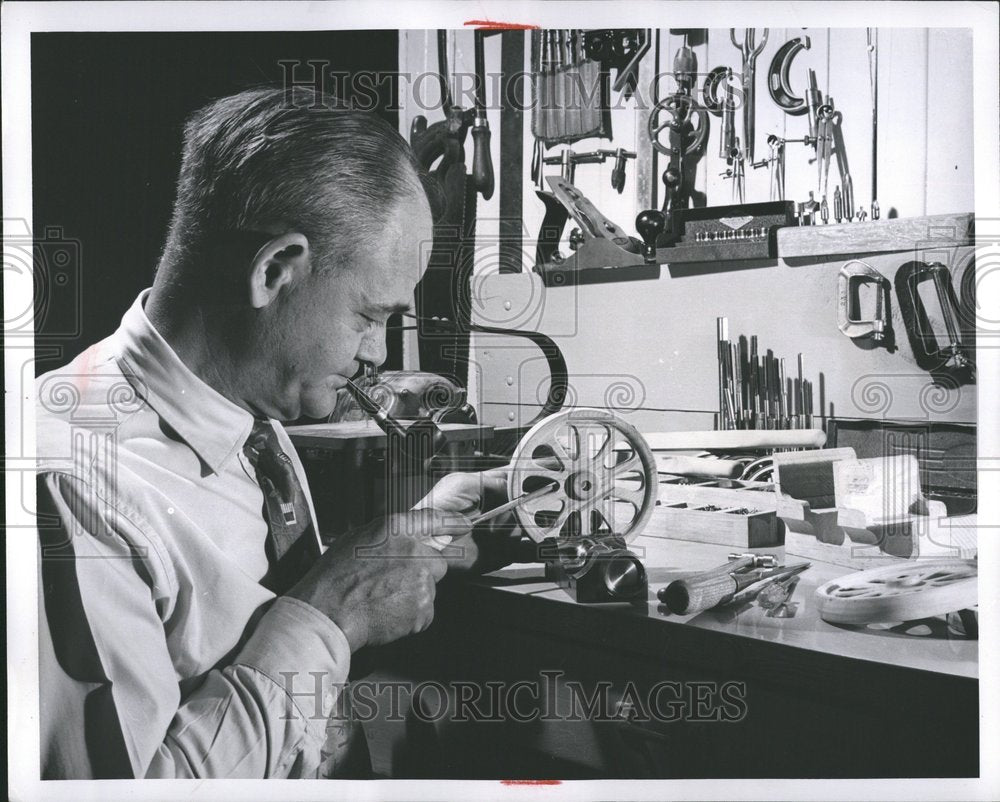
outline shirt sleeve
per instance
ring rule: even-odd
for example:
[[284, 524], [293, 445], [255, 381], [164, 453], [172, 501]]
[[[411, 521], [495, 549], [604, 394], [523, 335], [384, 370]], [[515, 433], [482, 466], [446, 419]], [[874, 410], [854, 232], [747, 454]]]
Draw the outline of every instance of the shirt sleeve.
[[280, 596], [256, 621], [244, 643], [228, 663], [211, 669], [196, 688], [183, 695], [169, 652], [161, 612], [166, 606], [155, 557], [139, 544], [148, 543], [134, 517], [107, 505], [88, 485], [65, 473], [43, 473], [37, 478], [40, 557], [40, 704], [43, 778], [313, 777], [322, 761], [328, 720], [347, 678], [351, 652], [345, 636], [331, 620], [305, 602]]

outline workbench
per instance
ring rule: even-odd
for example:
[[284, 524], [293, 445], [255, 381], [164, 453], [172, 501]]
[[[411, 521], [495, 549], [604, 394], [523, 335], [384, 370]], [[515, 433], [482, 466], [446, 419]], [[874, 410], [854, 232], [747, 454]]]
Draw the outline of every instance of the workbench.
[[[902, 626], [845, 627], [821, 621], [812, 594], [818, 586], [851, 570], [817, 563], [803, 574], [792, 599], [796, 606], [794, 618], [769, 618], [757, 604], [684, 616], [671, 615], [656, 601], [655, 590], [682, 574], [724, 564], [729, 548], [642, 535], [632, 545], [646, 565], [650, 581], [649, 599], [640, 605], [581, 605], [545, 578], [542, 565], [514, 565], [483, 577], [448, 577], [439, 587], [435, 623], [428, 632], [359, 658], [356, 669], [368, 676], [420, 682], [537, 683], [545, 690], [540, 709], [562, 711], [559, 716], [485, 722], [421, 721], [409, 714], [405, 723], [372, 722], [366, 726], [376, 770], [383, 776], [506, 778], [946, 777], [978, 775], [978, 642], [950, 632], [944, 619], [931, 619]], [[629, 703], [666, 681], [680, 682], [688, 700], [679, 720], [643, 719]], [[712, 720], [713, 685], [730, 683], [729, 692], [744, 688], [745, 714], [734, 721]], [[565, 715], [581, 690], [591, 697], [603, 682], [608, 692], [608, 714], [603, 722]], [[709, 705], [699, 712], [689, 694], [703, 694]], [[781, 548], [759, 550], [784, 557]]]

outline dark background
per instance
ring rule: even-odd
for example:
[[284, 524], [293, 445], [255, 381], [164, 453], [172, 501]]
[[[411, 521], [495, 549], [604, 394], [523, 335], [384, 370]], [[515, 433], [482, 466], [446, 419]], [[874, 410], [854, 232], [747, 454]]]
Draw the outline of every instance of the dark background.
[[[223, 33], [36, 33], [32, 35], [32, 128], [33, 226], [36, 242], [36, 338], [39, 374], [65, 364], [86, 347], [113, 332], [138, 293], [150, 285], [167, 230], [179, 166], [183, 123], [189, 114], [212, 99], [256, 85], [281, 83], [284, 72], [278, 61], [315, 59], [330, 62], [329, 70], [352, 72], [364, 70], [398, 72], [398, 32], [374, 31]], [[396, 128], [399, 116], [390, 107], [392, 83], [378, 83], [380, 112]], [[398, 356], [398, 344], [390, 343], [389, 368]], [[304, 65], [296, 79], [311, 77]]]

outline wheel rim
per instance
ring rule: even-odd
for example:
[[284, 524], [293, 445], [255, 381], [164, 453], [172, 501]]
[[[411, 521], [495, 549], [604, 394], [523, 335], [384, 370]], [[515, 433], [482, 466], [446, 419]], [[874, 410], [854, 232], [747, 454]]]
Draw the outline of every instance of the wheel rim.
[[574, 409], [553, 415], [538, 423], [524, 436], [514, 453], [508, 478], [509, 493], [511, 500], [546, 485], [556, 485], [554, 490], [516, 508], [515, 515], [527, 535], [538, 542], [550, 538], [562, 539], [614, 533], [628, 541], [638, 535], [654, 510], [657, 488], [655, 460], [648, 446], [636, 429], [610, 412], [593, 409]]
[[824, 584], [816, 592], [820, 616], [825, 620], [834, 623], [856, 624], [906, 621], [942, 615], [977, 604], [978, 576], [978, 563], [973, 560], [919, 560], [910, 565], [896, 565], [855, 573]]

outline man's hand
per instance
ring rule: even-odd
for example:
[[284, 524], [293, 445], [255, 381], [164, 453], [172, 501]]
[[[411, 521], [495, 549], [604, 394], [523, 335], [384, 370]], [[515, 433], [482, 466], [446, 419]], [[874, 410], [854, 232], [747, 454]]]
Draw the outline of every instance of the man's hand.
[[[476, 526], [472, 533], [454, 540], [443, 552], [450, 568], [485, 573], [498, 569], [514, 561], [523, 532], [517, 524], [513, 512], [509, 511]], [[459, 513], [471, 519], [508, 501], [505, 469], [495, 469], [477, 473], [454, 473], [444, 476], [427, 495], [413, 508], [434, 510], [439, 513]]]
[[303, 578], [288, 592], [289, 596], [304, 601], [330, 617], [346, 635], [353, 653], [365, 645], [381, 645], [426, 629], [433, 619], [436, 582], [445, 575], [447, 568], [445, 559], [426, 543], [435, 536], [463, 537], [471, 531], [469, 521], [458, 513], [426, 509], [382, 518], [357, 532], [340, 536]]

